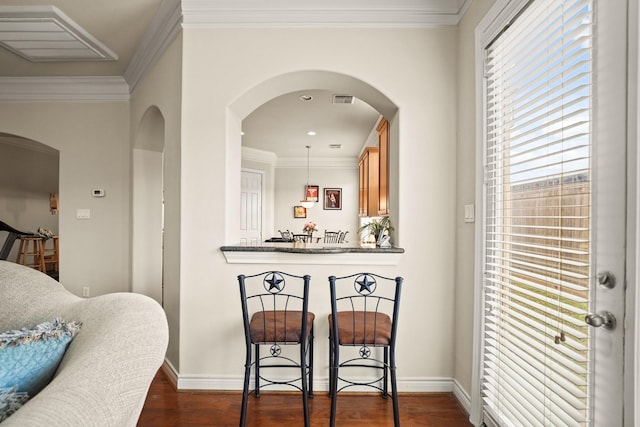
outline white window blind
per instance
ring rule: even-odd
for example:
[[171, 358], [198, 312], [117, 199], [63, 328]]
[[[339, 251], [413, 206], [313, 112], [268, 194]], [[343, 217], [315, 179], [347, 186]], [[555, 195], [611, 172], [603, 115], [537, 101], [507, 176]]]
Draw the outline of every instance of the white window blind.
[[589, 309], [591, 180], [590, 169], [592, 54], [592, 6], [589, 0], [532, 0], [486, 49], [485, 78], [486, 149], [485, 154], [484, 316], [484, 340], [482, 388], [484, 412], [501, 426], [588, 426], [589, 334], [583, 318]]

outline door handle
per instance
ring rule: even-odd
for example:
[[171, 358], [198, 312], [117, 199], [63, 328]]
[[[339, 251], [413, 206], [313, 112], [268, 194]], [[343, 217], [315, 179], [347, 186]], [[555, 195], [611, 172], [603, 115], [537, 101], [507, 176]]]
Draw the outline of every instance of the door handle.
[[596, 314], [589, 314], [585, 316], [585, 322], [589, 325], [593, 327], [604, 327], [605, 329], [612, 330], [616, 327], [616, 321], [615, 316], [610, 312], [606, 311], [602, 311]]

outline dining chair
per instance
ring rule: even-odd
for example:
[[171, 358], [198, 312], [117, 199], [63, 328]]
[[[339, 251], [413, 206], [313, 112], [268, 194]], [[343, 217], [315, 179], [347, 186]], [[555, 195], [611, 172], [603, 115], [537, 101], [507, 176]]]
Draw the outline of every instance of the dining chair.
[[343, 232], [339, 231], [326, 231], [325, 229], [324, 236], [324, 243], [339, 243], [339, 238]]
[[[342, 390], [353, 387], [369, 387], [381, 391], [383, 399], [389, 397], [388, 384], [390, 379], [395, 427], [400, 426], [400, 421], [396, 377], [396, 363], [395, 350], [400, 296], [403, 281], [402, 277], [389, 278], [372, 273], [363, 272], [341, 277], [329, 276], [331, 303], [331, 313], [329, 317], [329, 392], [331, 399], [330, 426], [335, 426], [336, 420], [337, 394]], [[370, 368], [374, 375], [364, 377], [363, 368]], [[345, 356], [341, 358], [343, 348]]]
[[[267, 271], [259, 274], [238, 276], [241, 301], [246, 350], [243, 392], [240, 421], [240, 427], [245, 425], [249, 393], [253, 393], [256, 398], [260, 396], [260, 389], [271, 386], [290, 386], [302, 391], [304, 425], [309, 427], [309, 417], [308, 398], [313, 396], [313, 367], [314, 313], [308, 311], [310, 275], [299, 276], [279, 271]], [[249, 391], [251, 373], [252, 367], [254, 371], [254, 391]], [[268, 354], [261, 355], [260, 349], [263, 345], [268, 348]], [[298, 354], [288, 346], [299, 346]], [[273, 369], [284, 374], [276, 377]], [[263, 369], [267, 370], [267, 376], [261, 373]]]
[[338, 239], [338, 243], [346, 243], [346, 236], [348, 233], [348, 231], [344, 231], [343, 233], [342, 231]]

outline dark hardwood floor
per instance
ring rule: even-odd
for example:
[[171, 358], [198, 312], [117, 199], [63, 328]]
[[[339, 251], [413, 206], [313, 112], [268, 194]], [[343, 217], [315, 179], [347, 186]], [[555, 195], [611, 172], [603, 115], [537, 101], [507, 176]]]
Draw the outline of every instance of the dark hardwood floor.
[[[151, 386], [138, 425], [142, 427], [179, 426], [220, 426], [229, 427], [238, 425], [241, 402], [241, 392], [201, 391], [177, 392], [164, 372], [160, 369]], [[452, 394], [448, 393], [401, 393], [399, 399], [402, 426], [448, 427], [469, 426], [468, 416]], [[303, 425], [302, 404], [299, 392], [274, 392], [262, 391], [260, 399], [250, 395], [247, 413], [247, 426], [274, 427], [295, 427]], [[393, 426], [393, 412], [391, 399], [382, 399], [378, 394], [345, 394], [338, 394], [337, 426], [356, 426], [376, 427]], [[325, 426], [329, 425], [330, 400], [325, 391], [319, 391], [309, 400], [311, 426]]]

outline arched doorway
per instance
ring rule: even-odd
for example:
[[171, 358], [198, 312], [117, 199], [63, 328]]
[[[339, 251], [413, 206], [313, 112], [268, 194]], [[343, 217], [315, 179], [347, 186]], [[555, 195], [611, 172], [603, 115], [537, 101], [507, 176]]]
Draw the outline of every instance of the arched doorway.
[[227, 119], [227, 153], [230, 160], [227, 164], [227, 198], [230, 202], [226, 204], [226, 229], [225, 241], [230, 242], [240, 242], [240, 223], [239, 206], [241, 206], [239, 193], [241, 164], [241, 132], [242, 120], [261, 105], [283, 94], [312, 89], [328, 90], [337, 93], [348, 93], [367, 103], [390, 122], [390, 139], [397, 143], [389, 149], [389, 172], [390, 216], [393, 222], [398, 225], [396, 220], [398, 213], [397, 209], [398, 181], [397, 177], [398, 141], [398, 107], [381, 91], [365, 82], [348, 75], [327, 71], [307, 70], [288, 73], [277, 76], [260, 83], [243, 94], [229, 107]]
[[[51, 195], [55, 193], [55, 200], [58, 200], [59, 186], [59, 164], [60, 152], [43, 143], [11, 134], [0, 133], [0, 219], [15, 229], [26, 232], [35, 232], [40, 228], [44, 228], [50, 231], [55, 235], [59, 235], [59, 224], [57, 210], [52, 209], [51, 203]], [[10, 251], [7, 260], [15, 262], [19, 245], [15, 243]], [[59, 272], [47, 265], [47, 272], [57, 280]], [[6, 240], [8, 232], [0, 232], [0, 248]], [[45, 242], [47, 248], [52, 247], [52, 243]]]
[[148, 296], [163, 304], [163, 229], [164, 225], [163, 170], [163, 161], [165, 126], [164, 118], [158, 107], [150, 107], [145, 113], [140, 123], [134, 140], [132, 156], [133, 169], [132, 178], [132, 291]]

